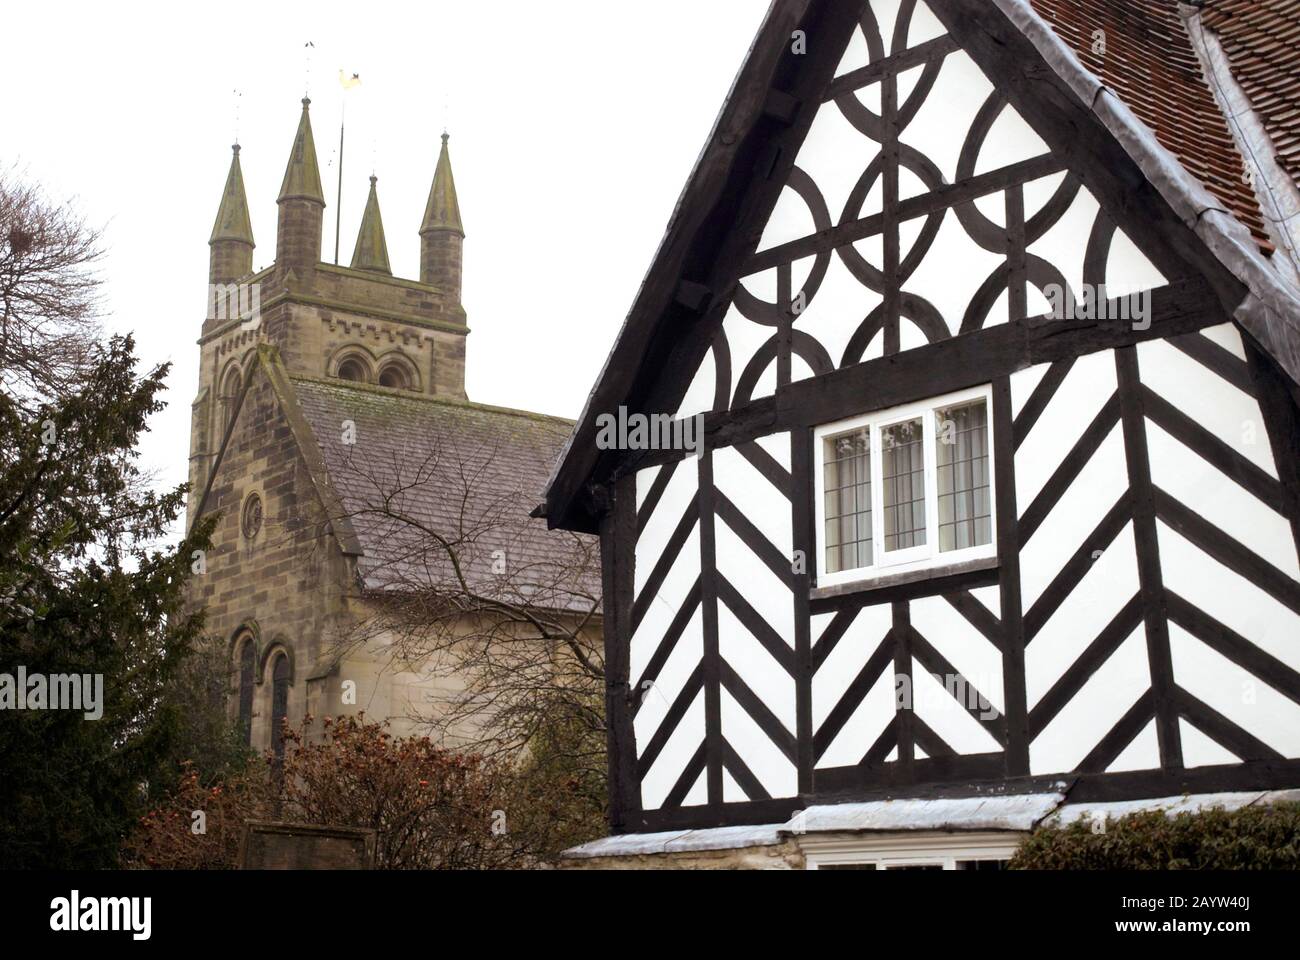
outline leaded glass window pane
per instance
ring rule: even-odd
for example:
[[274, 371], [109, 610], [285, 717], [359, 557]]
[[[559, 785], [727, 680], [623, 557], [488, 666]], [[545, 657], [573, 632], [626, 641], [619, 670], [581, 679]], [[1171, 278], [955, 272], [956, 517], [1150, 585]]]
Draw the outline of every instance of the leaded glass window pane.
[[938, 514], [939, 550], [943, 552], [990, 544], [992, 540], [988, 440], [987, 404], [982, 399], [973, 403], [936, 410]]
[[287, 657], [281, 655], [276, 659], [273, 674], [272, 705], [272, 742], [276, 759], [283, 758], [285, 746], [284, 735], [284, 722], [288, 715], [289, 677], [289, 666]]
[[924, 445], [922, 422], [919, 418], [881, 428], [884, 548], [887, 552], [911, 548], [926, 544]]
[[824, 440], [825, 528], [826, 572], [831, 573], [869, 566], [873, 563], [870, 451], [870, 432], [866, 428]]
[[255, 664], [255, 655], [254, 644], [251, 638], [244, 640], [240, 649], [238, 687], [238, 715], [240, 729], [245, 745], [251, 745], [251, 730], [254, 694]]

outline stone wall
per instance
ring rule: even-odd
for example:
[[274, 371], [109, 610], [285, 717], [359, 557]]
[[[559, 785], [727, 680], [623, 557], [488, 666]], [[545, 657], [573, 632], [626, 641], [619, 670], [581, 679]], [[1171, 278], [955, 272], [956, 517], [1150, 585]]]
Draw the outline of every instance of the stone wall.
[[[451, 234], [422, 245], [426, 283], [321, 262], [321, 204], [295, 196], [281, 202], [277, 224], [276, 263], [238, 280], [255, 286], [260, 312], [255, 319], [210, 312], [202, 327], [198, 392], [193, 406], [187, 519], [192, 522], [199, 508], [221, 514], [204, 568], [190, 583], [190, 605], [207, 607], [207, 631], [225, 644], [233, 666], [234, 645], [247, 631], [254, 639], [257, 659], [251, 742], [256, 749], [271, 748], [272, 661], [277, 650], [287, 651], [293, 665], [287, 719], [296, 724], [306, 715], [365, 713], [374, 718], [393, 718], [394, 734], [429, 731], [404, 719], [408, 714], [430, 714], [430, 702], [456, 697], [464, 682], [405, 667], [394, 655], [393, 637], [380, 634], [341, 651], [340, 644], [355, 635], [372, 613], [358, 597], [356, 561], [330, 532], [309, 462], [298, 448], [304, 424], [292, 425], [256, 355], [260, 345], [273, 344], [288, 375], [321, 378], [336, 375], [338, 361], [348, 350], [364, 357], [374, 384], [385, 362], [398, 361], [414, 391], [465, 400], [466, 314], [460, 302], [460, 236]], [[217, 464], [237, 389], [227, 387], [234, 371], [250, 384], [235, 418], [226, 451]], [[250, 538], [241, 525], [250, 495], [261, 498], [262, 527]], [[219, 258], [226, 273], [244, 264], [248, 250], [241, 244], [238, 258]]]
[[[258, 681], [254, 695], [253, 746], [263, 750], [271, 745], [270, 715], [271, 677], [264, 669], [276, 648], [288, 651], [293, 669], [289, 709], [290, 722], [299, 721], [308, 705], [305, 690], [332, 638], [346, 628], [344, 590], [354, 577], [353, 566], [324, 527], [324, 516], [287, 417], [266, 376], [258, 372], [245, 396], [225, 456], [217, 469], [205, 510], [221, 514], [203, 572], [190, 580], [190, 604], [207, 608], [207, 632], [231, 645], [242, 630], [250, 630], [255, 638]], [[261, 498], [263, 523], [251, 539], [243, 533], [241, 518], [247, 499], [254, 494]]]
[[[473, 721], [440, 733], [412, 717], [436, 719], [441, 705], [456, 698], [465, 688], [464, 679], [428, 663], [414, 665], [403, 662], [394, 635], [373, 628], [377, 613], [358, 593], [356, 561], [332, 533], [307, 460], [300, 453], [298, 436], [263, 366], [250, 361], [251, 379], [204, 509], [220, 515], [203, 573], [191, 578], [189, 604], [207, 609], [207, 633], [222, 640], [234, 670], [236, 641], [247, 631], [254, 636], [257, 663], [251, 742], [256, 750], [272, 748], [270, 659], [279, 648], [287, 651], [293, 664], [287, 718], [295, 725], [307, 714], [319, 717], [365, 713], [372, 719], [390, 719], [393, 735], [430, 734], [445, 746], [455, 748], [474, 732]], [[263, 521], [253, 537], [247, 536], [242, 519], [250, 496], [260, 497]], [[237, 696], [231, 699], [232, 716], [238, 711]], [[473, 623], [465, 622], [465, 633], [474, 632]]]

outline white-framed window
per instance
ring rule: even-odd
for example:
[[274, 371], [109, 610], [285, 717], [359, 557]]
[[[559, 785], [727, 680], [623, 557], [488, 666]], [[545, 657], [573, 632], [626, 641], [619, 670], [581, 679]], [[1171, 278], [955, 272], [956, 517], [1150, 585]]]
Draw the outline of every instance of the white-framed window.
[[805, 855], [807, 869], [826, 870], [860, 869], [879, 870], [1001, 870], [1015, 853], [1025, 834], [1017, 831], [986, 831], [963, 833], [917, 831], [861, 835], [831, 834], [823, 836], [810, 835], [799, 838], [799, 844]]
[[871, 580], [890, 574], [942, 567], [996, 556], [996, 524], [992, 448], [992, 387], [985, 385], [821, 426], [814, 431], [816, 520], [819, 542], [817, 569], [819, 587]]

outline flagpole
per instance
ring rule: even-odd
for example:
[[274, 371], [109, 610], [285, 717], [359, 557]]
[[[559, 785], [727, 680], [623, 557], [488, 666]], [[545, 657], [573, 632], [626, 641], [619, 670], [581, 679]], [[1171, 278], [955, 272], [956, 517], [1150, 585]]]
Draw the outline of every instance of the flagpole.
[[334, 258], [334, 263], [338, 266], [339, 256], [341, 213], [341, 184], [343, 163], [344, 126], [346, 107], [346, 91], [343, 92], [340, 131], [339, 160], [337, 175], [336, 220], [336, 236]]

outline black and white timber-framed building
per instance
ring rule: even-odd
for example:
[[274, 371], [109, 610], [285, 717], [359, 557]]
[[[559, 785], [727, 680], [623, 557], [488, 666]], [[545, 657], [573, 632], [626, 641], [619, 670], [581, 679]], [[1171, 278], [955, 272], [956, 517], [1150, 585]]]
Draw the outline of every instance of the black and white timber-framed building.
[[[897, 836], [912, 863], [1005, 860], [1007, 843], [1045, 818], [1135, 801], [1250, 802], [1300, 785], [1300, 189], [1300, 131], [1276, 105], [1300, 96], [1293, 56], [1278, 83], [1260, 35], [1295, 45], [1296, 0], [1212, 0], [1200, 5], [1112, 0], [774, 0], [680, 200], [657, 255], [549, 485], [544, 511], [551, 526], [599, 534], [602, 541], [612, 835], [575, 856], [666, 851], [689, 830], [694, 850], [808, 835], [808, 862], [884, 863]], [[606, 449], [596, 441], [602, 415], [702, 416], [703, 450]]]

